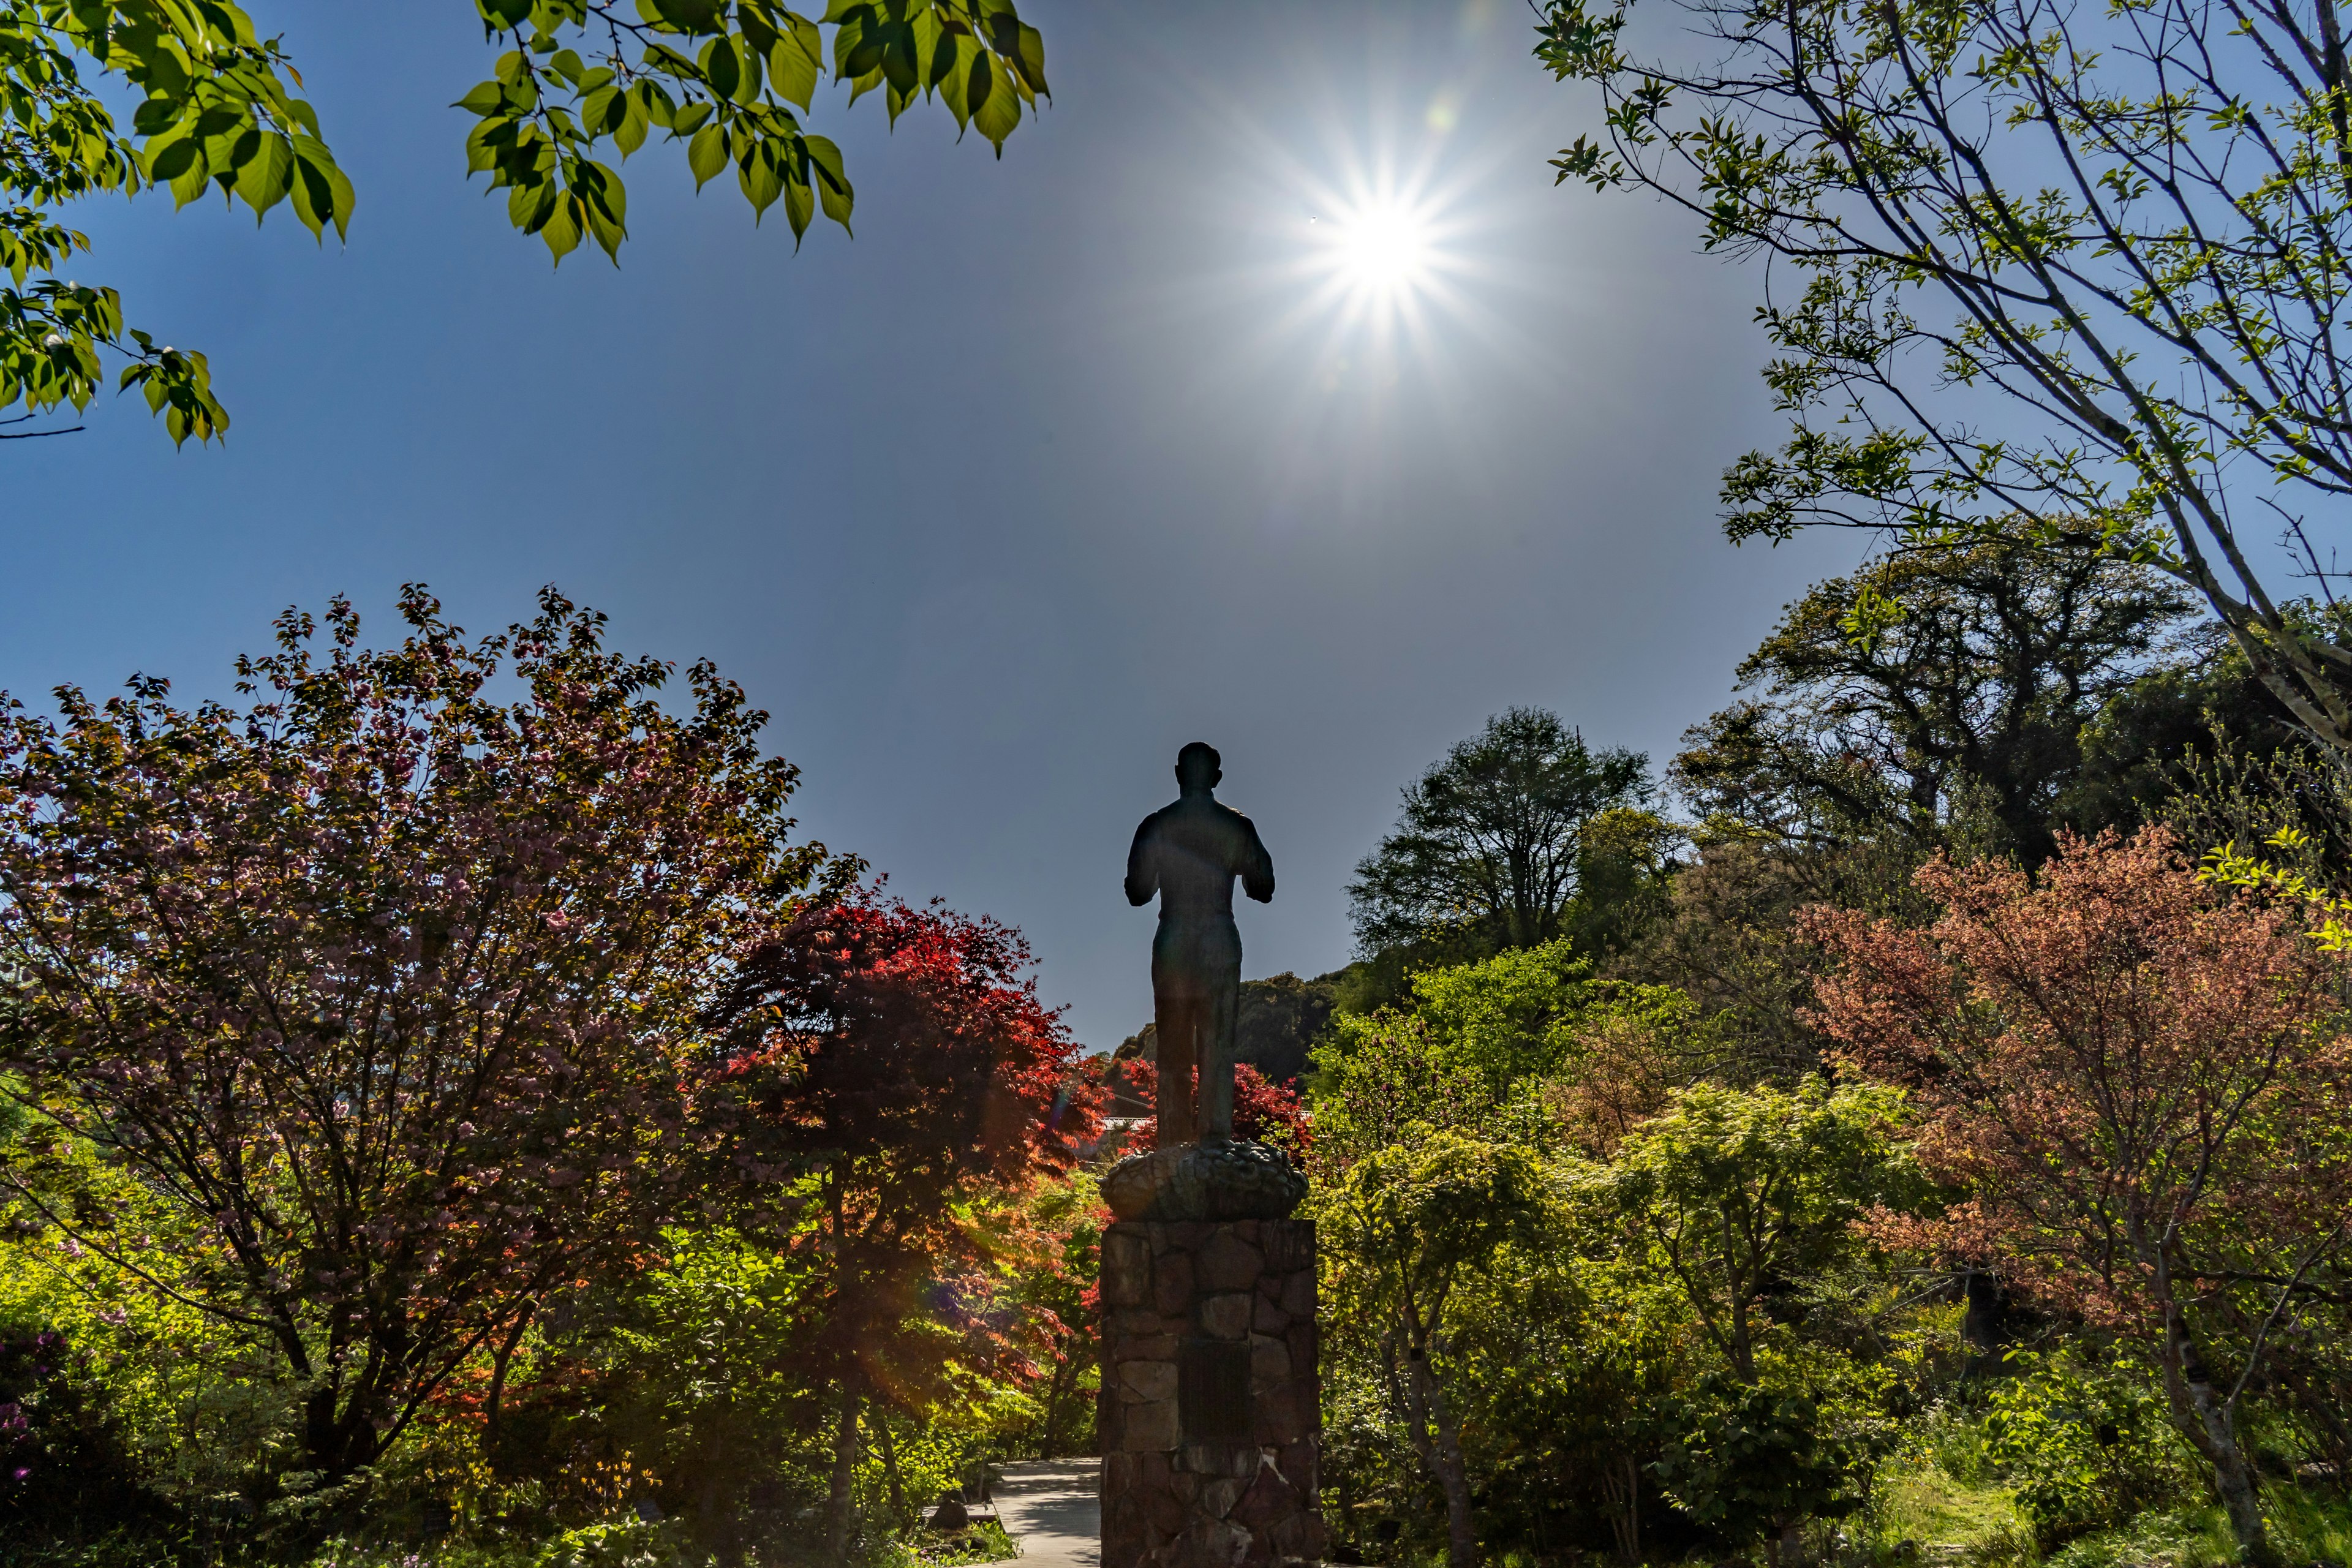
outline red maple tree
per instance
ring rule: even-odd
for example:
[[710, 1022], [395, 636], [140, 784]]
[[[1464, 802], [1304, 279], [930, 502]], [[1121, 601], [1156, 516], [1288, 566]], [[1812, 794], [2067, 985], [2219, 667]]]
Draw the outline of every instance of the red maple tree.
[[936, 1327], [956, 1330], [961, 1356], [997, 1357], [996, 1370], [1027, 1371], [1009, 1331], [1014, 1325], [971, 1269], [995, 1247], [978, 1217], [990, 1205], [1019, 1197], [1040, 1177], [1067, 1170], [1098, 1133], [1098, 1096], [1073, 1072], [1076, 1048], [1055, 1014], [1038, 1002], [1020, 933], [996, 922], [862, 893], [810, 907], [745, 955], [719, 1013], [731, 1026], [722, 1077], [741, 1110], [724, 1147], [748, 1224], [771, 1227], [782, 1246], [804, 1252], [818, 1280], [803, 1344], [807, 1373], [838, 1393], [830, 1535], [844, 1547], [860, 1414], [869, 1398], [919, 1405], [942, 1356]]

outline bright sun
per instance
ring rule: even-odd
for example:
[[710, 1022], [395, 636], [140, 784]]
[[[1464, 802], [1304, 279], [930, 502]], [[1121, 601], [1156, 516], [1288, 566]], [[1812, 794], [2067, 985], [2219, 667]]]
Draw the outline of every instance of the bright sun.
[[1324, 254], [1320, 259], [1335, 281], [1363, 302], [1398, 302], [1431, 281], [1435, 258], [1431, 217], [1419, 205], [1393, 198], [1366, 200], [1318, 217], [1314, 225]]
[[1384, 291], [1412, 285], [1424, 275], [1430, 259], [1427, 229], [1417, 215], [1398, 203], [1367, 206], [1340, 218], [1336, 222], [1338, 265], [1358, 287]]

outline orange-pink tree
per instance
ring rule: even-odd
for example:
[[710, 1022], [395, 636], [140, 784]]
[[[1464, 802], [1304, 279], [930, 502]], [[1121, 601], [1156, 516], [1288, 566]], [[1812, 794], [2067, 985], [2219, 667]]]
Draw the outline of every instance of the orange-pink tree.
[[254, 1330], [306, 1386], [305, 1435], [311, 1467], [339, 1476], [373, 1461], [469, 1355], [509, 1351], [547, 1294], [595, 1268], [626, 1263], [679, 1195], [697, 1046], [731, 958], [789, 908], [823, 851], [787, 843], [793, 767], [760, 751], [761, 715], [708, 666], [696, 666], [677, 712], [656, 700], [668, 667], [605, 651], [601, 619], [547, 592], [536, 621], [471, 641], [412, 586], [398, 646], [362, 650], [351, 606], [335, 602], [322, 659], [311, 617], [289, 611], [274, 654], [238, 665], [251, 707], [174, 707], [158, 679], [101, 704], [61, 689], [59, 721], [0, 700], [0, 1087], [35, 1117], [20, 1152], [79, 1141], [177, 1212], [205, 1244], [167, 1266], [20, 1156], [0, 1177], [72, 1237], [199, 1308]]
[[2337, 1285], [2352, 1219], [2352, 1058], [2342, 1035], [2332, 966], [2284, 910], [2234, 898], [2201, 884], [2159, 828], [2126, 842], [2066, 840], [2035, 879], [2005, 864], [1930, 864], [1918, 878], [1946, 911], [1928, 930], [1905, 930], [1848, 911], [1815, 910], [1809, 926], [1840, 964], [1819, 986], [1817, 1020], [1855, 1068], [1910, 1089], [1921, 1116], [1917, 1152], [1922, 1165], [1968, 1195], [1936, 1220], [1886, 1224], [1916, 1242], [2000, 1266], [2024, 1290], [2143, 1343], [2158, 1368], [2172, 1420], [2211, 1466], [2216, 1489], [2248, 1561], [2273, 1558], [2242, 1429], [2243, 1398], [2259, 1384], [2272, 1341]]

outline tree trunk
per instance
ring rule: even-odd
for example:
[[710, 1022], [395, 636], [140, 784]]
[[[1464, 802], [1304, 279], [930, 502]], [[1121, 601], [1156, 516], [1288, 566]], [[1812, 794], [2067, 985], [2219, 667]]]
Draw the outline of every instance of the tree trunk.
[[2219, 1394], [2179, 1306], [2168, 1306], [2160, 1357], [2166, 1394], [2176, 1425], [2211, 1464], [2216, 1491], [2229, 1518], [2243, 1562], [2254, 1568], [2273, 1568], [2278, 1560], [2269, 1542], [2254, 1476], [2234, 1426], [2234, 1402]]
[[1620, 1563], [1630, 1568], [1641, 1562], [1638, 1460], [1630, 1453], [1606, 1462], [1601, 1468], [1601, 1488], [1608, 1505], [1609, 1520]]
[[1066, 1354], [1057, 1366], [1050, 1382], [1045, 1415], [1040, 1440], [1039, 1458], [1053, 1458], [1058, 1454], [1057, 1431], [1066, 1384], [1071, 1381], [1076, 1363], [1075, 1356]]
[[[1408, 1374], [1415, 1414], [1411, 1425], [1416, 1447], [1441, 1489], [1447, 1509], [1449, 1568], [1473, 1568], [1476, 1561], [1475, 1533], [1465, 1464], [1460, 1444], [1459, 1426], [1425, 1353], [1417, 1348], [1409, 1355]], [[1433, 1441], [1430, 1426], [1436, 1428]]]
[[831, 1562], [836, 1568], [847, 1561], [854, 1497], [853, 1493], [861, 1402], [854, 1388], [845, 1387], [838, 1416], [827, 1513], [827, 1538]]
[[360, 1393], [354, 1389], [340, 1412], [337, 1390], [330, 1386], [313, 1393], [305, 1403], [305, 1447], [313, 1468], [331, 1480], [341, 1480], [373, 1460], [377, 1447], [377, 1431]]
[[877, 1408], [875, 1421], [894, 1514], [901, 1529], [913, 1522], [907, 1505], [896, 1449], [894, 1434], [887, 1408]]
[[1758, 1383], [1748, 1306], [1748, 1294], [1745, 1289], [1735, 1287], [1730, 1293], [1729, 1310], [1730, 1321], [1729, 1358], [1735, 1376], [1744, 1384], [1753, 1386]]
[[720, 1527], [720, 1509], [721, 1487], [719, 1476], [715, 1469], [707, 1469], [697, 1487], [698, 1527], [701, 1542], [706, 1545], [718, 1544]]
[[502, 1397], [512, 1358], [532, 1321], [533, 1311], [527, 1308], [494, 1352], [492, 1375], [485, 1402], [485, 1423], [482, 1447], [494, 1474], [503, 1474], [502, 1468]]

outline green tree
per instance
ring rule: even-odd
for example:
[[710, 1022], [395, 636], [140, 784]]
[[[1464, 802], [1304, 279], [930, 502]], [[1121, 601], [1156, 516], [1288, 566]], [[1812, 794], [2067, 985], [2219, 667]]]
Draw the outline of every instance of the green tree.
[[1876, 833], [1906, 833], [1934, 843], [1956, 816], [1973, 812], [1987, 819], [1990, 846], [2037, 865], [2051, 853], [2062, 795], [2084, 772], [2083, 731], [2111, 698], [2126, 691], [2190, 607], [2185, 594], [2158, 574], [2088, 548], [2048, 549], [1999, 542], [1900, 552], [1853, 575], [1816, 584], [1738, 668], [1741, 686], [1764, 691], [1692, 729], [1672, 771], [1678, 787], [1697, 805], [1795, 845], [1823, 847]]
[[1679, 1092], [1664, 1113], [1636, 1128], [1607, 1166], [1591, 1168], [1580, 1185], [1620, 1216], [1628, 1246], [1642, 1249], [1678, 1287], [1692, 1313], [1741, 1384], [1759, 1383], [1760, 1346], [1771, 1318], [1768, 1301], [1790, 1281], [1816, 1271], [1848, 1246], [1852, 1223], [1900, 1190], [1902, 1163], [1893, 1137], [1900, 1100], [1887, 1089], [1859, 1085], [1836, 1088], [1812, 1077], [1790, 1092], [1766, 1087], [1738, 1092], [1704, 1082]]
[[1404, 793], [1401, 825], [1358, 868], [1349, 889], [1359, 949], [1367, 958], [1384, 949], [1427, 942], [1467, 947], [1465, 957], [1547, 942], [1560, 935], [1579, 889], [1587, 831], [1605, 812], [1640, 805], [1649, 795], [1645, 756], [1621, 749], [1596, 752], [1551, 712], [1517, 707], [1490, 720], [1480, 735], [1456, 744]]
[[1928, 919], [1933, 911], [1909, 880], [1925, 851], [1907, 833], [1885, 835], [1850, 844], [1805, 847], [1787, 845], [1720, 818], [1694, 835], [1699, 854], [1673, 878], [1667, 910], [1630, 950], [1612, 961], [1610, 973], [1675, 988], [1689, 997], [1710, 1036], [1712, 1069], [1726, 1080], [1791, 1083], [1820, 1067], [1824, 1040], [1808, 1019], [1812, 980], [1823, 965], [1817, 948], [1794, 930], [1798, 911], [1815, 903], [1862, 909], [1898, 920]]
[[1456, 1383], [1467, 1349], [1458, 1338], [1456, 1290], [1492, 1267], [1505, 1248], [1534, 1239], [1546, 1203], [1542, 1168], [1526, 1149], [1422, 1127], [1404, 1142], [1354, 1163], [1335, 1187], [1315, 1197], [1314, 1215], [1328, 1239], [1325, 1288], [1334, 1327], [1370, 1346], [1391, 1412], [1446, 1503], [1448, 1560], [1453, 1568], [1468, 1568], [1476, 1561], [1477, 1539]]
[[1675, 0], [1676, 24], [1648, 30], [1664, 52], [1636, 55], [1627, 0], [1550, 0], [1536, 52], [1555, 73], [1598, 88], [1607, 127], [1556, 159], [1560, 178], [1645, 188], [1691, 213], [1713, 249], [1780, 258], [1798, 283], [1758, 311], [1775, 353], [1765, 376], [1792, 427], [1783, 447], [1738, 458], [1723, 487], [1732, 536], [1781, 538], [1810, 524], [2049, 540], [2085, 521], [2113, 549], [2167, 572], [2204, 599], [2278, 700], [2336, 751], [2352, 750], [2352, 650], [2297, 616], [2273, 586], [2279, 559], [2254, 531], [2278, 527], [2308, 573], [2331, 565], [2323, 539], [2352, 489], [2352, 388], [2342, 334], [2352, 300], [2352, 131], [2343, 28], [2334, 0], [2214, 5], [2193, 0], [2069, 8], [2037, 0], [1903, 0], [1864, 8], [1836, 1]]
[[1803, 1559], [1793, 1534], [1805, 1518], [1834, 1518], [1853, 1511], [1864, 1500], [1856, 1472], [1866, 1453], [1846, 1435], [1829, 1432], [1817, 1402], [1801, 1393], [1772, 1391], [1711, 1373], [1675, 1403], [1683, 1432], [1668, 1441], [1653, 1468], [1671, 1500], [1692, 1519], [1742, 1547], [1760, 1539], [1773, 1538], [1779, 1561], [1791, 1568]]
[[[806, 128], [822, 79], [848, 83], [851, 100], [878, 89], [893, 121], [919, 99], [931, 99], [999, 148], [1045, 88], [1042, 39], [1006, 0], [833, 0], [815, 19], [763, 0], [475, 0], [486, 41], [498, 50], [490, 77], [459, 97], [467, 168], [507, 194], [510, 223], [544, 242], [556, 261], [588, 240], [614, 257], [627, 233], [625, 184], [615, 168], [656, 133], [681, 155], [697, 188], [729, 171], [757, 217], [780, 201], [796, 240], [818, 215], [848, 227], [854, 195], [835, 143]], [[91, 195], [167, 188], [182, 206], [214, 188], [262, 216], [287, 201], [313, 236], [346, 235], [355, 202], [288, 53], [232, 0], [0, 0], [0, 412], [84, 408], [103, 384], [109, 356], [123, 361], [117, 385], [139, 386], [176, 442], [222, 435], [229, 417], [212, 391], [206, 358], [127, 326], [116, 290], [58, 279], [58, 271], [89, 242], [59, 217], [65, 205]], [[126, 91], [136, 100], [126, 133], [110, 105]]]

